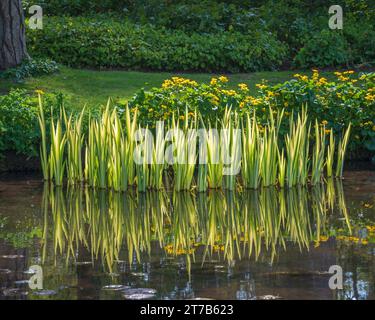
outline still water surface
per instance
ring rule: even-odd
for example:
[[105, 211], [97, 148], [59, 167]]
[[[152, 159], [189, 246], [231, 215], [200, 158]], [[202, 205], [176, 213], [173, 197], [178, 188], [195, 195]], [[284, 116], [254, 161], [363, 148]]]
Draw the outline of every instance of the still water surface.
[[[119, 194], [105, 191], [94, 191], [83, 187], [67, 188], [52, 188], [34, 177], [0, 179], [0, 299], [240, 299], [375, 299], [375, 171], [370, 171], [347, 172], [344, 182], [333, 180], [314, 188], [297, 188], [289, 190], [265, 189], [257, 191], [241, 190], [237, 192], [213, 191], [204, 194], [157, 192]], [[343, 290], [331, 290], [327, 284], [331, 275], [327, 272], [333, 264], [343, 268]], [[33, 275], [33, 265], [41, 265], [43, 272], [43, 290], [31, 290], [27, 282]]]

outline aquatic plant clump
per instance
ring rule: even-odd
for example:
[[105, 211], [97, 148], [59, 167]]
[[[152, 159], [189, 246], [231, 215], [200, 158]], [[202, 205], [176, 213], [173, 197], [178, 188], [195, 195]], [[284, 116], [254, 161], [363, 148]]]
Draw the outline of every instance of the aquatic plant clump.
[[[275, 112], [269, 107], [269, 120], [266, 125], [259, 124], [256, 113], [241, 115], [227, 107], [222, 118], [214, 122], [204, 121], [198, 112], [189, 112], [187, 108], [184, 114], [175, 113], [168, 122], [157, 121], [155, 128], [142, 128], [138, 122], [137, 110], [127, 108], [123, 110], [111, 109], [109, 103], [99, 118], [89, 118], [87, 133], [82, 128], [83, 111], [77, 117], [67, 116], [65, 110], [61, 110], [59, 119], [51, 122], [51, 136], [49, 142], [42, 106], [40, 106], [39, 124], [42, 134], [40, 153], [43, 177], [58, 186], [62, 185], [65, 180], [70, 185], [84, 183], [93, 188], [110, 189], [119, 192], [125, 191], [131, 186], [136, 187], [138, 191], [144, 192], [148, 189], [172, 189], [179, 191], [197, 189], [200, 193], [210, 189], [220, 189], [235, 190], [240, 184], [245, 188], [254, 189], [273, 186], [286, 187], [313, 185], [323, 182], [326, 176], [342, 177], [346, 149], [348, 144], [351, 126], [346, 129], [342, 136], [335, 140], [333, 131], [329, 131], [330, 137], [326, 139], [327, 129], [316, 121], [313, 130], [305, 108], [295, 116], [290, 116], [289, 131], [284, 137], [279, 131], [284, 115], [283, 111]], [[335, 141], [339, 141], [336, 147]]]

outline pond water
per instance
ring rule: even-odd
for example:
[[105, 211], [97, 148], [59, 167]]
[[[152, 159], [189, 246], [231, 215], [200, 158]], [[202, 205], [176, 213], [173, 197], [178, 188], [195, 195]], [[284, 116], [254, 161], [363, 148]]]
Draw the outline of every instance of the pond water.
[[[144, 194], [129, 192], [122, 194], [79, 187], [69, 188], [53, 188], [44, 184], [36, 177], [14, 177], [0, 178], [0, 299], [375, 299], [375, 171], [346, 172], [344, 181], [332, 180], [313, 188], [296, 188], [288, 190], [264, 189], [258, 191], [240, 190], [234, 193], [213, 190], [204, 194], [163, 192], [148, 192]], [[330, 266], [341, 266], [343, 274], [343, 289], [333, 290], [329, 288]], [[42, 289], [30, 289], [29, 279], [42, 270]]]

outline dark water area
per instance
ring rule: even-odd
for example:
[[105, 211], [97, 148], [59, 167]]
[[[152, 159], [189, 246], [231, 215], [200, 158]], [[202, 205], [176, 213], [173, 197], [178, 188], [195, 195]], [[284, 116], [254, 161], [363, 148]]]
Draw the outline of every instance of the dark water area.
[[[193, 193], [149, 192], [142, 194], [130, 191], [124, 194], [78, 187], [52, 188], [33, 175], [0, 176], [0, 299], [242, 299], [375, 299], [375, 172], [359, 166], [346, 172], [344, 181], [330, 180], [326, 183], [315, 187], [280, 190], [270, 188], [254, 191], [241, 189], [234, 193], [223, 191], [212, 191], [202, 194]], [[343, 289], [330, 289], [330, 266], [338, 266], [342, 269]], [[42, 289], [30, 288], [29, 281], [42, 269]]]

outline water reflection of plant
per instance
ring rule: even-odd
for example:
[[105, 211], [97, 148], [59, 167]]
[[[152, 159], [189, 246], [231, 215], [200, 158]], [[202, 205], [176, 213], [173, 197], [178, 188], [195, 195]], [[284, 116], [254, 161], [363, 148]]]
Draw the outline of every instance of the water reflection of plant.
[[[302, 250], [307, 250], [312, 242], [317, 246], [335, 233], [330, 225], [330, 213], [339, 212], [344, 218], [345, 224], [339, 228], [349, 235], [351, 231], [341, 183], [334, 185], [332, 181], [325, 185], [317, 185], [310, 190], [301, 187], [281, 190], [274, 188], [268, 188], [261, 191], [247, 190], [235, 192], [211, 190], [206, 194], [201, 193], [179, 192], [168, 193], [159, 191], [143, 193], [131, 191], [124, 194], [74, 186], [65, 190], [46, 186], [43, 201], [43, 210], [47, 212], [49, 203], [52, 210], [53, 241], [55, 254], [65, 254], [67, 261], [79, 259], [79, 251], [82, 246], [88, 249], [91, 254], [93, 262], [99, 259], [111, 270], [116, 261], [120, 259], [121, 248], [126, 248], [127, 258], [129, 262], [142, 260], [142, 254], [151, 255], [152, 242], [157, 242], [165, 255], [172, 256], [184, 255], [187, 259], [186, 266], [190, 268], [191, 261], [201, 260], [203, 262], [215, 256], [222, 257], [230, 263], [235, 260], [247, 257], [259, 258], [264, 252], [271, 262], [281, 250], [285, 250], [287, 241], [293, 242]], [[47, 244], [49, 230], [45, 227], [43, 244]]]

